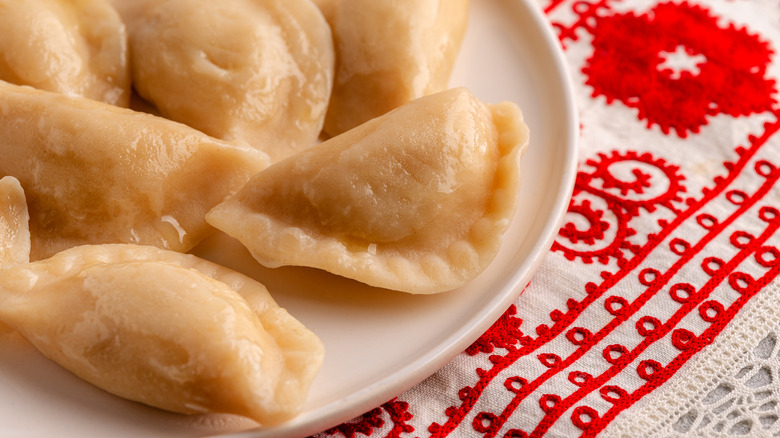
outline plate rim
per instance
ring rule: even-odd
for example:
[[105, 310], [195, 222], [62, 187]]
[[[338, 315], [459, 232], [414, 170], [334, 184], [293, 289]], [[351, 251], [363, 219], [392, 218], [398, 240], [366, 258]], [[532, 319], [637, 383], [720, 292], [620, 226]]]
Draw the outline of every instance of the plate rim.
[[[576, 178], [579, 129], [578, 112], [575, 102], [573, 81], [564, 52], [552, 27], [536, 0], [472, 0], [472, 4], [483, 1], [501, 10], [511, 9], [511, 18], [522, 17], [522, 23], [531, 30], [514, 33], [533, 36], [535, 41], [527, 43], [533, 50], [540, 49], [543, 54], [543, 66], [532, 73], [551, 71], [544, 87], [555, 87], [556, 91], [554, 108], [561, 121], [557, 132], [551, 127], [547, 115], [542, 120], [543, 132], [551, 132], [547, 142], [555, 146], [553, 150], [544, 154], [545, 174], [551, 176], [547, 179], [556, 189], [545, 199], [533, 198], [536, 206], [541, 204], [543, 213], [529, 218], [529, 227], [536, 235], [513, 248], [511, 258], [501, 265], [501, 275], [484, 299], [480, 299], [474, 310], [460, 314], [457, 329], [439, 330], [431, 343], [434, 347], [400, 364], [396, 364], [389, 372], [378, 375], [377, 379], [339, 398], [329, 397], [317, 406], [312, 406], [287, 422], [274, 426], [259, 427], [233, 432], [219, 432], [212, 428], [199, 432], [191, 427], [190, 420], [176, 417], [164, 424], [172, 427], [168, 432], [177, 432], [180, 420], [188, 423], [181, 431], [200, 436], [205, 435], [222, 438], [269, 438], [298, 437], [316, 434], [363, 414], [412, 388], [445, 366], [490, 328], [518, 297], [541, 265], [545, 256], [552, 246], [568, 209]], [[79, 417], [79, 424], [96, 419], [102, 433], [109, 433], [117, 427], [108, 418]], [[138, 403], [135, 414], [157, 416], [158, 410]], [[144, 424], [143, 418], [136, 418], [132, 410], [121, 413], [121, 418]], [[67, 409], [61, 411], [58, 404], [55, 409], [67, 420]], [[104, 394], [96, 387], [92, 387], [90, 394]], [[69, 384], [83, 384], [73, 376]], [[554, 162], [552, 170], [546, 165]], [[44, 360], [46, 366], [55, 366]], [[126, 400], [116, 397], [117, 402]], [[113, 407], [106, 410], [113, 413]], [[0, 384], [4, 376], [0, 374]]]
[[545, 254], [549, 251], [564, 220], [574, 188], [578, 163], [578, 140], [579, 124], [573, 82], [564, 53], [551, 25], [539, 7], [530, 0], [500, 0], [504, 2], [515, 3], [523, 9], [535, 24], [549, 49], [563, 98], [561, 106], [565, 108], [566, 128], [561, 130], [565, 134], [561, 142], [565, 146], [557, 152], [564, 152], [560, 183], [562, 188], [552, 206], [550, 220], [542, 229], [542, 238], [537, 239], [524, 263], [526, 269], [517, 269], [490, 302], [483, 313], [476, 314], [465, 324], [465, 328], [448, 336], [440, 349], [418, 357], [389, 376], [334, 402], [302, 414], [301, 421], [294, 419], [275, 427], [263, 427], [213, 436], [221, 438], [234, 438], [297, 437], [316, 434], [363, 414], [415, 386], [447, 364], [486, 331], [509, 307], [526, 286], [543, 261]]

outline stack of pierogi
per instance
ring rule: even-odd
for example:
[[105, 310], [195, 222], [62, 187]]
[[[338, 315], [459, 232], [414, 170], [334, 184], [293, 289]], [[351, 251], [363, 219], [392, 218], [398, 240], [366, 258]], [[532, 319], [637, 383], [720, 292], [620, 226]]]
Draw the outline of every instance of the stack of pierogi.
[[119, 396], [179, 413], [235, 413], [271, 426], [299, 414], [325, 355], [318, 337], [279, 306], [259, 281], [186, 253], [217, 229], [238, 240], [265, 267], [290, 265], [314, 267], [373, 286], [416, 294], [442, 293], [468, 284], [493, 261], [516, 209], [521, 159], [529, 133], [514, 103], [485, 104], [464, 88], [446, 88], [467, 26], [469, 0], [0, 0], [0, 285], [0, 321], [22, 334], [42, 353], [85, 380]]

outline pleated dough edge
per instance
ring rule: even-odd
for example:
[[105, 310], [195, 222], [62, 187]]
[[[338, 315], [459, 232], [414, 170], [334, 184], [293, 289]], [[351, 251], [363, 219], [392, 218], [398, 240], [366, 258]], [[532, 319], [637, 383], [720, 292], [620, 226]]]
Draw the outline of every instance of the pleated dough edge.
[[415, 294], [431, 294], [453, 290], [471, 281], [489, 265], [495, 257], [516, 211], [520, 182], [520, 161], [529, 144], [529, 130], [517, 105], [509, 102], [487, 105], [498, 133], [499, 159], [494, 177], [495, 191], [487, 203], [485, 214], [471, 225], [468, 238], [452, 241], [443, 254], [429, 253], [414, 261], [400, 255], [376, 256], [370, 244], [367, 250], [353, 251], [335, 238], [321, 238], [312, 236], [299, 227], [281, 225], [268, 215], [255, 212], [244, 206], [235, 198], [230, 199], [212, 209], [206, 216], [207, 222], [242, 242], [248, 242], [273, 254], [268, 257], [244, 244], [256, 260], [262, 265], [272, 268], [283, 266], [311, 266], [373, 286]]

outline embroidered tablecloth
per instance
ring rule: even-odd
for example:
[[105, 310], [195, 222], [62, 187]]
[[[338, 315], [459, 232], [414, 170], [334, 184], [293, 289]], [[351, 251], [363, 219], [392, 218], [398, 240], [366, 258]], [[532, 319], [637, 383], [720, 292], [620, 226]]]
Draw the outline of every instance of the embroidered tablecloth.
[[470, 347], [429, 379], [366, 414], [323, 433], [320, 437], [593, 436], [747, 435], [776, 436], [780, 433], [780, 232], [780, 109], [776, 79], [780, 76], [780, 3], [775, 0], [654, 1], [650, 0], [530, 0], [542, 10], [557, 34], [569, 64], [580, 117], [579, 169], [568, 213], [552, 247], [531, 282], [499, 320]]

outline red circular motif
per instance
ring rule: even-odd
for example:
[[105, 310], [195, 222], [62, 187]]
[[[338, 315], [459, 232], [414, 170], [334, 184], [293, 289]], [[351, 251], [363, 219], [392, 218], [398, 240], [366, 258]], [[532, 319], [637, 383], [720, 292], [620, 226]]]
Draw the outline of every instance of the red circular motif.
[[755, 284], [753, 277], [748, 274], [743, 272], [736, 271], [728, 275], [728, 282], [731, 287], [737, 292], [741, 294], [747, 292], [753, 288]]
[[718, 274], [723, 267], [725, 263], [723, 260], [717, 257], [707, 257], [701, 262], [701, 266], [705, 273], [711, 276]]
[[682, 255], [690, 249], [690, 244], [686, 241], [682, 239], [678, 238], [674, 238], [674, 239], [670, 241], [669, 246], [672, 252], [677, 255]]
[[583, 386], [588, 383], [593, 379], [592, 375], [586, 372], [580, 371], [571, 371], [568, 376], [568, 380], [572, 383], [578, 386]]
[[[715, 17], [705, 8], [684, 2], [678, 3], [660, 3], [643, 15], [629, 13], [595, 17], [595, 25], [589, 29], [593, 34], [594, 53], [587, 61], [583, 71], [588, 78], [586, 83], [593, 87], [593, 96], [603, 95], [610, 104], [615, 100], [639, 111], [638, 117], [646, 121], [649, 126], [658, 125], [665, 134], [673, 130], [682, 138], [707, 124], [707, 117], [722, 114], [741, 116], [771, 110], [774, 104], [775, 82], [765, 76], [772, 52], [767, 43], [742, 28], [720, 25]], [[676, 52], [693, 59], [694, 64], [687, 70], [677, 72], [664, 66], [668, 56]]]
[[771, 177], [773, 173], [777, 171], [777, 167], [769, 161], [763, 160], [759, 160], [761, 161], [756, 162], [755, 167], [756, 173], [763, 177], [767, 178]]
[[611, 403], [616, 403], [627, 396], [628, 394], [626, 390], [617, 386], [612, 385], [608, 385], [601, 388], [599, 392], [603, 399]]
[[765, 247], [761, 247], [756, 253], [755, 257], [758, 263], [763, 266], [768, 268], [776, 266], [780, 261], [780, 251], [775, 247], [771, 247], [767, 246]]
[[713, 300], [708, 300], [703, 303], [699, 308], [699, 312], [701, 317], [704, 321], [712, 323], [718, 320], [725, 310], [723, 304], [717, 301]]
[[625, 308], [628, 304], [628, 302], [625, 298], [617, 296], [609, 296], [605, 301], [605, 308], [611, 315], [616, 316], [621, 315]]
[[738, 190], [732, 190], [727, 192], [725, 196], [727, 200], [728, 200], [733, 204], [739, 206], [744, 204], [748, 197], [746, 193], [742, 191]]
[[581, 327], [576, 327], [566, 332], [566, 338], [573, 344], [577, 346], [583, 345], [589, 341], [593, 336], [591, 331], [585, 328]]
[[713, 216], [708, 214], [701, 214], [696, 217], [697, 223], [705, 229], [710, 230], [714, 228], [718, 223], [717, 219]]
[[579, 406], [573, 410], [571, 418], [574, 425], [581, 429], [585, 430], [599, 418], [598, 412], [594, 409], [588, 406]]
[[693, 346], [697, 339], [696, 335], [689, 330], [682, 328], [673, 331], [671, 337], [673, 346], [680, 350], [684, 350]]
[[661, 273], [657, 270], [652, 268], [647, 268], [642, 270], [639, 274], [639, 280], [642, 285], [649, 287], [654, 285], [657, 280], [661, 277]]
[[654, 378], [664, 367], [657, 361], [650, 359], [641, 361], [637, 368], [637, 372], [640, 377], [645, 380], [650, 380]]
[[498, 418], [495, 414], [486, 412], [481, 412], [476, 415], [472, 422], [472, 426], [477, 432], [484, 433], [489, 433], [494, 431], [497, 423]]
[[557, 404], [561, 403], [561, 397], [557, 395], [553, 394], [545, 394], [541, 396], [539, 403], [542, 410], [547, 413], [552, 412]]
[[624, 357], [628, 353], [628, 349], [624, 346], [619, 344], [613, 344], [608, 346], [603, 350], [602, 355], [605, 360], [609, 363], [613, 365], [621, 363]]
[[518, 376], [514, 376], [507, 379], [504, 384], [505, 388], [510, 391], [516, 393], [520, 393], [523, 389], [528, 383], [527, 379]]
[[652, 334], [661, 326], [661, 321], [657, 318], [652, 316], [646, 315], [638, 320], [635, 326], [638, 332], [641, 336], [646, 337]]
[[730, 240], [731, 244], [737, 248], [741, 249], [745, 249], [755, 238], [754, 236], [747, 232], [742, 230], [738, 230], [730, 235]]
[[683, 304], [689, 301], [696, 291], [694, 287], [690, 284], [686, 283], [679, 283], [673, 285], [670, 289], [670, 295], [674, 301]]
[[536, 356], [544, 366], [548, 368], [552, 368], [561, 363], [561, 358], [557, 354], [549, 353], [543, 353]]
[[764, 221], [772, 223], [780, 217], [780, 211], [773, 207], [764, 206], [759, 211], [759, 218]]

